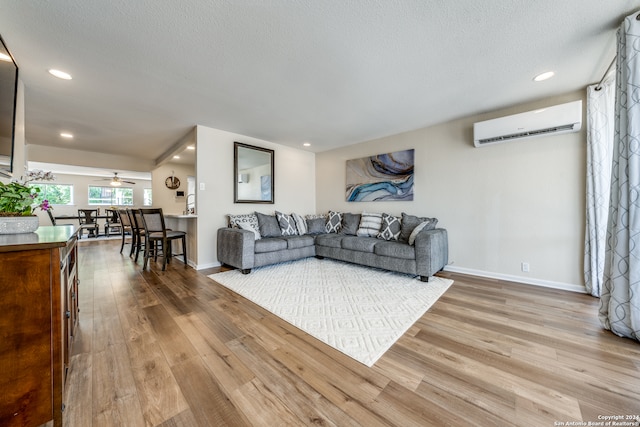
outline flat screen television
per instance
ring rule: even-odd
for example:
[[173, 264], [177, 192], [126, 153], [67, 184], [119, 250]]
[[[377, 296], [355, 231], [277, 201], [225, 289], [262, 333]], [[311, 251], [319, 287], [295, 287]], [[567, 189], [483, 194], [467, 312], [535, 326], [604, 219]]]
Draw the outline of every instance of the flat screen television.
[[0, 37], [0, 172], [8, 173], [12, 173], [12, 160], [14, 145], [15, 125], [16, 103], [18, 76], [18, 68], [14, 61], [1, 36]]

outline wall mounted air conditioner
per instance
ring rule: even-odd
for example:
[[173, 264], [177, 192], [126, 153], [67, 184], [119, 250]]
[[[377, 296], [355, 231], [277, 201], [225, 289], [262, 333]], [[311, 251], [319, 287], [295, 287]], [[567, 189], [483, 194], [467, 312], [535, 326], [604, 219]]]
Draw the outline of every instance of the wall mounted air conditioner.
[[527, 112], [474, 123], [474, 146], [479, 147], [516, 140], [541, 136], [580, 131], [582, 121], [582, 100], [539, 109]]

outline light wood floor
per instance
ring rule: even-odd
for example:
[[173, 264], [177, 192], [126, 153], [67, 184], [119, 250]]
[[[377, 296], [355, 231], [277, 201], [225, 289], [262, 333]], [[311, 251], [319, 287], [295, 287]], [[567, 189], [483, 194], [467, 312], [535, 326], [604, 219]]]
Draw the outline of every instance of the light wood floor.
[[174, 261], [165, 273], [152, 263], [152, 271], [143, 272], [128, 256], [120, 255], [118, 241], [80, 243], [80, 330], [74, 346], [64, 416], [66, 426], [340, 426], [552, 426], [571, 421], [601, 421], [600, 416], [640, 415], [640, 343], [603, 331], [597, 319], [598, 300], [586, 295], [446, 273], [441, 274], [456, 280], [449, 290], [372, 368], [359, 364], [205, 277], [214, 270], [198, 272]]

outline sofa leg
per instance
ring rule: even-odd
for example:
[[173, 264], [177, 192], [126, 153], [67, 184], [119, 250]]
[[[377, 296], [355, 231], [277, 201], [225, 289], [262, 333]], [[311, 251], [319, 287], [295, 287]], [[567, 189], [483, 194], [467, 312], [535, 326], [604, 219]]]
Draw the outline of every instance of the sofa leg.
[[251, 271], [251, 269], [241, 269], [241, 273], [246, 275], [247, 273], [248, 275]]
[[420, 280], [423, 282], [429, 282], [429, 276], [420, 276]]

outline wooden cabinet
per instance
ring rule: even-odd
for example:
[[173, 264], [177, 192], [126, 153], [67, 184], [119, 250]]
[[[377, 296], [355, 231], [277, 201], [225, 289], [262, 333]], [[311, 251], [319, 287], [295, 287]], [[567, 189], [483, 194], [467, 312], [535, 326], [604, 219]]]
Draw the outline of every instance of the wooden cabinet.
[[78, 304], [77, 244], [75, 226], [58, 226], [54, 227], [40, 227], [35, 233], [12, 235], [0, 235], [0, 426], [37, 426], [53, 420], [53, 425], [62, 426], [63, 397], [71, 347], [77, 322]]

